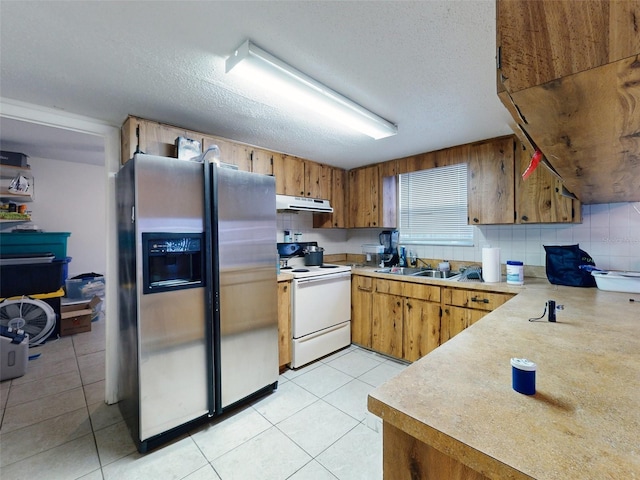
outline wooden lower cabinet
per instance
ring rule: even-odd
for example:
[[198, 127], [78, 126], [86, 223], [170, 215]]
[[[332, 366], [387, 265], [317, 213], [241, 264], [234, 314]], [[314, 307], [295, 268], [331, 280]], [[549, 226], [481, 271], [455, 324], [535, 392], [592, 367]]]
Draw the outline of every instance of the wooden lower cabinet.
[[442, 311], [440, 337], [440, 344], [445, 342], [463, 330], [479, 320], [487, 314], [506, 302], [514, 296], [513, 294], [451, 288], [446, 287], [442, 289]]
[[373, 298], [372, 333], [372, 348], [381, 353], [399, 358], [403, 358], [403, 330], [404, 298], [400, 296], [377, 293]]
[[440, 335], [440, 304], [419, 299], [394, 295], [376, 294], [373, 301], [372, 342], [372, 348], [382, 353], [410, 361], [415, 361], [428, 353], [439, 345]]
[[351, 294], [351, 329], [352, 343], [358, 344], [367, 348], [372, 348], [372, 329], [373, 289], [373, 278], [368, 276], [352, 275]]
[[428, 480], [489, 480], [489, 478], [465, 465], [448, 455], [425, 443], [385, 421], [383, 425], [383, 479], [388, 480], [423, 479]]
[[374, 288], [372, 322], [372, 348], [382, 353], [409, 361], [414, 361], [425, 355], [438, 346], [440, 338], [440, 287], [432, 285], [420, 284], [408, 282], [375, 279]]
[[413, 362], [427, 354], [513, 297], [513, 294], [460, 288], [442, 287], [428, 284], [389, 280], [353, 274], [352, 279], [352, 301], [351, 320], [352, 342], [359, 345], [387, 355]]
[[281, 369], [291, 362], [291, 281], [282, 281], [278, 283], [278, 324], [279, 346], [279, 365]]
[[403, 358], [409, 361], [413, 361], [417, 360], [439, 346], [440, 342], [440, 304], [416, 299], [414, 298], [407, 298], [405, 302], [403, 330]]
[[440, 344], [445, 342], [485, 316], [485, 315], [490, 312], [482, 310], [476, 310], [448, 305], [445, 305], [442, 310], [440, 337]]

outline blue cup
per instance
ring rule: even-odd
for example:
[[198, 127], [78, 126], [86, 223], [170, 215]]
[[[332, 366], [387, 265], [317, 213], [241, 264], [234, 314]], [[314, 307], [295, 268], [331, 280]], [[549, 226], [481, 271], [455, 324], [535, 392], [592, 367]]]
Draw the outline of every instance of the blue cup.
[[533, 395], [536, 391], [536, 372], [537, 366], [535, 363], [523, 358], [511, 358], [512, 374], [512, 386], [515, 391], [527, 395]]

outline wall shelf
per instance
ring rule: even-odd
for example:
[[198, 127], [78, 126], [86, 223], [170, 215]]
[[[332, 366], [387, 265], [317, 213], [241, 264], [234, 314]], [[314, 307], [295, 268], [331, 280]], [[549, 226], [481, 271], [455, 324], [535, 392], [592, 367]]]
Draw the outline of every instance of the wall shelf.
[[[19, 167], [8, 165], [0, 164], [0, 179], [2, 179], [2, 184], [0, 187], [0, 200], [9, 201], [17, 203], [25, 203], [33, 201], [34, 183], [34, 178], [29, 167]], [[20, 175], [21, 175], [28, 179], [30, 187], [30, 191], [26, 194], [14, 193], [8, 191], [9, 183], [7, 180], [11, 180], [15, 178]]]

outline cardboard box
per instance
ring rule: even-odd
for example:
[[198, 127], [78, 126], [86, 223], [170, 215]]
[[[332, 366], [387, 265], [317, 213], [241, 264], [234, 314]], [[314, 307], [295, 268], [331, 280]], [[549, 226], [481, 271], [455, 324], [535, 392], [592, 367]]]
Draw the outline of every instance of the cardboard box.
[[60, 336], [72, 335], [78, 333], [87, 332], [91, 331], [91, 322], [97, 306], [103, 301], [97, 296], [87, 303], [81, 303], [61, 306], [60, 331]]

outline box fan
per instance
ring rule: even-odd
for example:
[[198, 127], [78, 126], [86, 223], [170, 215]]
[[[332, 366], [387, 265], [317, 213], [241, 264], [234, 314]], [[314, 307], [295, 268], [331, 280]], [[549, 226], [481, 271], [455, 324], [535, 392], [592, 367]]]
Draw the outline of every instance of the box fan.
[[34, 299], [27, 297], [6, 299], [0, 303], [0, 325], [17, 330], [22, 330], [29, 335], [29, 346], [38, 345], [44, 342], [55, 327], [56, 321], [56, 314], [52, 307], [42, 300]]

